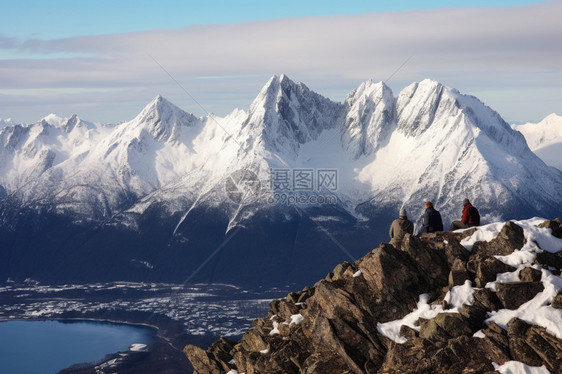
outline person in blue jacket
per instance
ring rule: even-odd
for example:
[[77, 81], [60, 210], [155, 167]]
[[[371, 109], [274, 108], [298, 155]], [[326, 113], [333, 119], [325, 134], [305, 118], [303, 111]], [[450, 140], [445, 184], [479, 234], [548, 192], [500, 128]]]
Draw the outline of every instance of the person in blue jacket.
[[426, 233], [431, 233], [439, 231], [443, 231], [443, 225], [440, 213], [434, 209], [432, 201], [425, 201], [425, 211], [422, 217], [422, 225], [419, 234]]

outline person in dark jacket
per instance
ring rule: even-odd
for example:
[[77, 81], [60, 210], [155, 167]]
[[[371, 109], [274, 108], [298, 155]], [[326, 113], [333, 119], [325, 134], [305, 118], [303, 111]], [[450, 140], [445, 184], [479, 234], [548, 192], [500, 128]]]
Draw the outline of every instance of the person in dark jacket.
[[414, 224], [408, 219], [406, 209], [402, 208], [399, 213], [399, 218], [394, 220], [391, 225], [389, 233], [391, 239], [390, 244], [396, 248], [400, 247], [404, 237], [406, 233], [413, 234]]
[[425, 212], [422, 218], [422, 226], [420, 230], [419, 234], [426, 233], [431, 233], [439, 231], [443, 231], [443, 225], [440, 213], [434, 209], [432, 201], [426, 201], [425, 206]]
[[460, 221], [457, 220], [452, 222], [450, 230], [453, 231], [458, 229], [467, 228], [480, 225], [480, 216], [477, 208], [473, 206], [466, 197], [463, 201], [463, 208], [462, 217]]

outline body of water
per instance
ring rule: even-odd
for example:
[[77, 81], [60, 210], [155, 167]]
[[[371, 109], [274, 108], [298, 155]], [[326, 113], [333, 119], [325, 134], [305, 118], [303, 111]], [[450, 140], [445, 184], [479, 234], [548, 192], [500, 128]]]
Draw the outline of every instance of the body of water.
[[133, 344], [147, 344], [155, 340], [155, 331], [147, 327], [112, 323], [84, 321], [76, 322], [42, 321], [10, 321], [0, 323], [0, 373], [7, 374], [51, 374], [77, 363], [94, 362], [103, 358], [107, 354], [126, 350]]

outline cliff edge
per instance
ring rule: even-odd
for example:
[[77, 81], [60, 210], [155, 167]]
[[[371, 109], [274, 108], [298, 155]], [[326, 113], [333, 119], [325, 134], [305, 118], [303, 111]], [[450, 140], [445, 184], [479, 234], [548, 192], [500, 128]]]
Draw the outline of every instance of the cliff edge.
[[184, 351], [198, 373], [249, 373], [465, 373], [507, 372], [516, 368], [540, 367], [545, 372], [558, 373], [562, 365], [562, 228], [559, 218], [551, 221], [535, 218], [530, 220], [493, 224], [461, 231], [407, 236], [399, 248], [383, 243], [355, 263], [341, 263], [325, 278], [314, 285], [271, 302], [267, 317], [256, 320], [252, 328], [237, 342], [222, 338], [206, 350], [192, 345], [185, 346]]

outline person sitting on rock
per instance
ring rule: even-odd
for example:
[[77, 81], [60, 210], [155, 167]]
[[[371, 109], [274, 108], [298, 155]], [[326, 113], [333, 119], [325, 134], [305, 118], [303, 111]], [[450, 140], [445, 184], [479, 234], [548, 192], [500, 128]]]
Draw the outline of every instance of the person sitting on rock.
[[399, 248], [406, 233], [413, 234], [414, 224], [408, 219], [406, 209], [402, 208], [399, 213], [399, 218], [394, 220], [391, 225], [389, 233], [391, 239], [390, 244], [394, 246], [395, 248]]
[[419, 234], [426, 233], [431, 233], [439, 231], [443, 231], [443, 225], [441, 216], [439, 211], [435, 210], [431, 201], [425, 201], [425, 211], [422, 217], [422, 225]]
[[480, 225], [480, 216], [477, 208], [473, 206], [466, 197], [463, 201], [463, 207], [464, 205], [461, 221], [457, 220], [452, 222], [450, 230], [453, 231], [459, 229], [467, 228]]

